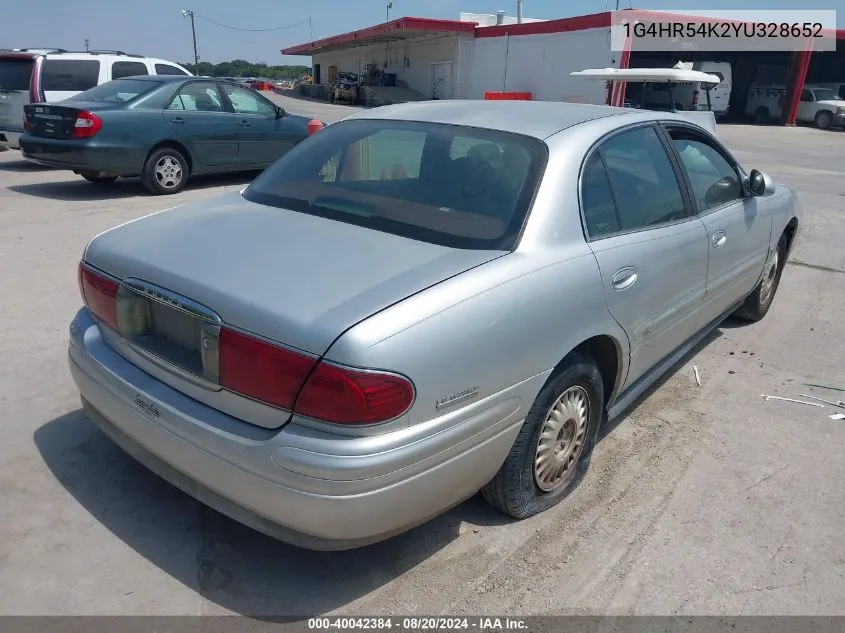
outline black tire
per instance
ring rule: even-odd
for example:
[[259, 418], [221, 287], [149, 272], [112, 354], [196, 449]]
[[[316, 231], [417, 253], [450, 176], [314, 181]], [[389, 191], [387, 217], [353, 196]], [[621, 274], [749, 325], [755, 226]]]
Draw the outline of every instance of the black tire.
[[188, 179], [189, 173], [187, 162], [182, 153], [173, 147], [162, 147], [152, 152], [148, 157], [143, 168], [141, 179], [146, 188], [153, 193], [159, 195], [167, 195], [177, 193], [183, 189]]
[[827, 129], [831, 127], [832, 121], [832, 115], [829, 111], [823, 110], [816, 113], [814, 120], [814, 124], [820, 129]]
[[80, 175], [86, 180], [91, 183], [99, 185], [107, 185], [112, 184], [116, 181], [117, 177], [115, 176], [101, 176], [97, 173], [81, 173]]
[[767, 107], [759, 106], [755, 111], [754, 119], [755, 123], [760, 124], [765, 124], [769, 123], [770, 119], [770, 113]]
[[760, 281], [752, 292], [734, 314], [737, 318], [752, 322], [757, 322], [764, 318], [771, 306], [778, 288], [783, 269], [786, 262], [787, 252], [787, 236], [782, 235], [774, 252], [778, 256], [772, 268], [772, 258], [767, 261], [767, 266]]
[[[602, 378], [594, 361], [588, 356], [573, 351], [542, 389], [528, 413], [511, 450], [497, 474], [481, 491], [485, 501], [502, 512], [519, 519], [531, 516], [554, 506], [567, 496], [579, 483], [587, 469], [603, 415], [604, 393]], [[563, 475], [550, 491], [541, 488], [535, 462], [542, 430], [553, 407], [563, 395], [573, 393], [586, 396], [588, 404], [585, 425], [577, 452], [573, 450], [560, 463], [569, 462]], [[559, 436], [550, 444], [557, 445], [560, 441]]]

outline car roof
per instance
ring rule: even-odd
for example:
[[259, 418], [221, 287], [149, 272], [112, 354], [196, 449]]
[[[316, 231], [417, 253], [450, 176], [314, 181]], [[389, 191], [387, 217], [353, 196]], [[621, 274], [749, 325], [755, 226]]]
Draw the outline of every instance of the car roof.
[[666, 113], [654, 112], [607, 106], [560, 102], [479, 100], [439, 100], [437, 101], [413, 102], [379, 107], [354, 114], [347, 119], [368, 119], [401, 120], [461, 125], [516, 133], [537, 138], [542, 140], [566, 128], [592, 120], [614, 116], [644, 120], [667, 118]]
[[189, 80], [203, 80], [203, 78], [190, 75], [148, 75], [131, 75], [118, 78], [121, 79], [127, 79], [149, 81], [164, 83]]

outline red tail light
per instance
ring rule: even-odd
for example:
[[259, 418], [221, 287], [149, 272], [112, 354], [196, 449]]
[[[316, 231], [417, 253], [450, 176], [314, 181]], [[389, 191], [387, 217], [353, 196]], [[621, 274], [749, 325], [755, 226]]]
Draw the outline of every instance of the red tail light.
[[27, 116], [25, 115], [24, 114], [23, 123], [23, 128], [26, 132], [30, 130], [30, 124]]
[[223, 387], [253, 398], [318, 420], [340, 424], [371, 424], [388, 421], [401, 415], [412, 405], [415, 390], [409, 380], [396, 375], [349, 369], [322, 362], [318, 364], [316, 359], [282, 348], [224, 327], [220, 332], [219, 351], [220, 383]]
[[116, 297], [119, 285], [118, 283], [95, 272], [80, 262], [79, 271], [79, 278], [80, 290], [87, 309], [97, 317], [113, 328], [117, 329], [116, 304]]
[[90, 138], [97, 134], [101, 129], [103, 125], [102, 120], [95, 113], [84, 111], [80, 111], [77, 116], [72, 134], [73, 138]]
[[219, 340], [219, 368], [220, 384], [224, 387], [264, 402], [287, 409], [292, 410], [297, 395], [303, 383], [315, 365], [316, 359], [287, 350], [226, 328], [221, 328]]
[[693, 107], [697, 107], [699, 98], [699, 91], [695, 90], [693, 93], [692, 99], [692, 103]]
[[321, 362], [317, 367], [305, 385], [296, 403], [296, 413], [316, 419], [341, 424], [371, 424], [391, 420], [403, 414], [412, 404], [414, 397], [414, 388], [408, 380], [396, 375], [347, 369]]

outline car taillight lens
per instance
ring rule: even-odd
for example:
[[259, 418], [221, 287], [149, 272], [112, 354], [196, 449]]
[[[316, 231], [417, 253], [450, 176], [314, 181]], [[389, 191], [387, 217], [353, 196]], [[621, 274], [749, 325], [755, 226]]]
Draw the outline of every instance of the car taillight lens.
[[24, 114], [23, 123], [23, 128], [26, 132], [30, 130], [30, 124], [27, 116], [25, 115]]
[[116, 300], [119, 284], [115, 281], [96, 273], [80, 262], [79, 271], [79, 284], [83, 300], [88, 310], [95, 316], [113, 328], [117, 330]]
[[72, 134], [73, 138], [88, 138], [97, 134], [101, 129], [103, 125], [101, 118], [92, 112], [80, 111], [77, 115]]
[[227, 328], [222, 328], [219, 337], [219, 373], [221, 386], [253, 398], [285, 409], [292, 410], [297, 395], [304, 381], [316, 363], [316, 359], [299, 354]]
[[221, 386], [255, 399], [317, 420], [339, 424], [373, 424], [394, 419], [407, 411], [414, 399], [414, 389], [410, 381], [398, 375], [350, 369], [323, 362], [318, 363], [316, 359], [224, 327], [220, 330], [219, 347], [219, 373]]
[[698, 105], [699, 96], [699, 92], [700, 91], [696, 90], [693, 93], [692, 99], [692, 103], [693, 107]]
[[341, 424], [371, 424], [391, 420], [406, 412], [413, 402], [414, 390], [410, 381], [397, 375], [349, 369], [321, 362], [306, 383], [296, 403], [296, 413], [319, 420]]

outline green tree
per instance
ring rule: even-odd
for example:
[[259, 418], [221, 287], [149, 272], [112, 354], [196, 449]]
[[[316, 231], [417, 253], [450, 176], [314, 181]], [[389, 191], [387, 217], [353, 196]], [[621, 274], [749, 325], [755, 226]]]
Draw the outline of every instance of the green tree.
[[[309, 72], [309, 67], [301, 65], [269, 65], [264, 62], [253, 63], [242, 59], [237, 59], [217, 64], [206, 62], [199, 62], [199, 74], [216, 77], [265, 77], [269, 79], [294, 79]], [[190, 62], [180, 64], [189, 70], [194, 70], [194, 64]]]

